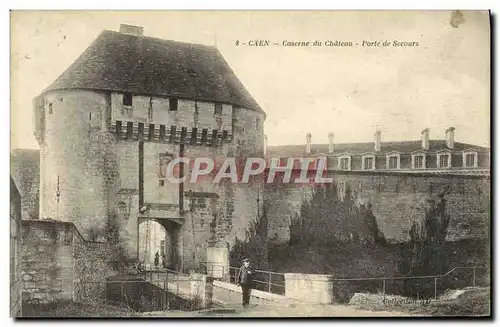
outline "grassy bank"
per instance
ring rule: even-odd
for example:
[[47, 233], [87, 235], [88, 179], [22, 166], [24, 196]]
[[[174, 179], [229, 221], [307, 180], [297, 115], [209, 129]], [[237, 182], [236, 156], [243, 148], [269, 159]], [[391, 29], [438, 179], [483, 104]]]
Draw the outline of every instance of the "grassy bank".
[[24, 304], [22, 311], [22, 318], [41, 317], [47, 317], [58, 318], [56, 317], [67, 318], [102, 317], [128, 317], [135, 316], [135, 312], [131, 309], [119, 304], [115, 305], [108, 304], [98, 301], [81, 303], [77, 303], [70, 301], [59, 301], [48, 304]]

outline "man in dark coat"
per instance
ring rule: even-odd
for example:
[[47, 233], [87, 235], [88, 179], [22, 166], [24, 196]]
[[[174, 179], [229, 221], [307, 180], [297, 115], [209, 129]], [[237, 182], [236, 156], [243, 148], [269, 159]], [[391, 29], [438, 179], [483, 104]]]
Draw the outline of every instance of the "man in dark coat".
[[157, 269], [158, 269], [159, 263], [159, 255], [158, 250], [155, 254], [154, 264], [156, 268]]
[[254, 271], [250, 266], [250, 259], [243, 259], [243, 265], [240, 269], [238, 273], [236, 281], [238, 285], [242, 287], [242, 305], [245, 307], [249, 305], [250, 295], [253, 283], [253, 279]]

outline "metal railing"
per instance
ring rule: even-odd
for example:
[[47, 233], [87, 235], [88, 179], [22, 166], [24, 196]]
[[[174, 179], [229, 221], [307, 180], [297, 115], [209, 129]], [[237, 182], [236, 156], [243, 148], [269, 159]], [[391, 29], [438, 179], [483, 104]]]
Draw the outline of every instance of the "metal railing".
[[[284, 273], [269, 271], [255, 269], [253, 280], [255, 289], [267, 292], [281, 295], [285, 295], [285, 282]], [[203, 271], [208, 275], [226, 282], [234, 284], [237, 284], [237, 275], [240, 268], [238, 267], [227, 267], [218, 263], [204, 262], [201, 265]]]
[[87, 281], [76, 283], [75, 288], [77, 295], [78, 301], [103, 301], [104, 304], [110, 304], [114, 305], [118, 304], [139, 312], [172, 310], [172, 309], [189, 311], [199, 308], [200, 304], [199, 296], [191, 292], [191, 284], [193, 280], [190, 276], [169, 270], [170, 271], [147, 271], [135, 276], [129, 276], [130, 280], [113, 280]]
[[408, 276], [382, 277], [350, 278], [332, 278], [331, 280], [334, 284], [334, 296], [341, 300], [345, 300], [351, 296], [354, 292], [365, 293], [381, 293], [384, 297], [388, 294], [397, 295], [402, 295], [419, 298], [437, 300], [439, 294], [449, 289], [453, 289], [462, 288], [470, 286], [489, 286], [489, 268], [481, 266], [471, 266], [469, 267], [455, 267], [444, 274], [436, 275]]
[[[456, 288], [462, 288], [470, 286], [485, 286], [489, 285], [489, 268], [482, 266], [470, 266], [468, 267], [455, 267], [444, 274], [423, 276], [366, 277], [362, 278], [350, 278], [348, 277], [336, 278], [332, 276], [330, 280], [333, 284], [334, 297], [344, 301], [351, 297], [354, 293], [378, 293], [384, 296], [387, 294], [396, 295], [402, 295], [420, 298], [432, 298], [437, 299], [439, 294], [448, 289]], [[281, 295], [285, 295], [285, 282], [284, 273], [260, 270], [254, 270], [256, 273], [253, 280], [255, 289]], [[202, 262], [202, 268], [206, 274], [210, 275], [217, 279], [237, 285], [236, 277], [240, 268], [234, 267], [227, 268], [221, 264], [209, 262]]]

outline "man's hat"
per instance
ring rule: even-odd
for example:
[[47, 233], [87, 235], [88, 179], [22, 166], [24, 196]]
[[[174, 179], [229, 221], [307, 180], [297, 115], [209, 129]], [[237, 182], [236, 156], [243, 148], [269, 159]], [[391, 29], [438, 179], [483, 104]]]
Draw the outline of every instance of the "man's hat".
[[246, 258], [242, 261], [245, 262], [250, 262], [250, 259]]

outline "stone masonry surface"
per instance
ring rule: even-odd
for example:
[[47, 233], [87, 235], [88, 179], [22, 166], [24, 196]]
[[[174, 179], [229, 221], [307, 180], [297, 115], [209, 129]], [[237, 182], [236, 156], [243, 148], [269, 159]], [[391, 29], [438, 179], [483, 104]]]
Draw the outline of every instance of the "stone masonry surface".
[[[475, 239], [484, 239], [488, 237], [489, 231], [490, 199], [490, 177], [469, 176], [410, 174], [335, 172], [331, 175], [341, 191], [345, 191], [346, 187], [350, 188], [359, 204], [371, 204], [373, 212], [381, 230], [389, 241], [397, 242], [406, 240], [411, 226], [414, 221], [420, 221], [424, 216], [429, 200], [436, 200], [438, 195], [448, 189], [449, 193], [445, 195], [447, 212], [451, 217], [448, 235], [448, 240]], [[292, 219], [298, 218], [301, 203], [310, 199], [313, 189], [311, 185], [277, 184], [266, 184], [264, 200], [267, 209], [268, 225], [268, 239], [277, 242], [288, 242], [290, 235], [289, 227]]]
[[90, 281], [104, 281], [104, 277], [113, 274], [113, 254], [115, 253], [109, 244], [85, 241], [72, 223], [52, 221], [41, 221], [23, 220], [22, 225], [22, 233], [23, 241], [21, 249], [21, 258], [22, 262], [21, 277], [23, 285], [22, 297], [23, 303], [47, 303], [58, 300], [70, 300], [79, 301], [85, 296], [92, 296], [96, 298], [104, 293], [104, 284], [100, 285], [100, 289], [93, 284], [84, 284]]

